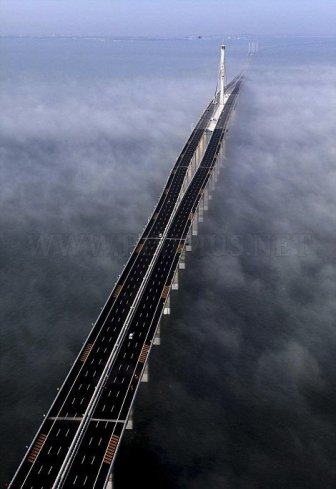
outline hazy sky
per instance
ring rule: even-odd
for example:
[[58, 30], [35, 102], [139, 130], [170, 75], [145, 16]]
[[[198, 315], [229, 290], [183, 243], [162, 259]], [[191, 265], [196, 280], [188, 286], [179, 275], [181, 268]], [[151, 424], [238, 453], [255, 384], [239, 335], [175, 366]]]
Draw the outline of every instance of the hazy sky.
[[269, 34], [336, 35], [336, 7], [335, 0], [251, 0], [172, 0], [168, 2], [160, 0], [0, 0], [0, 26], [2, 35], [30, 34], [43, 35], [73, 35], [159, 36], [206, 34], [242, 33]]

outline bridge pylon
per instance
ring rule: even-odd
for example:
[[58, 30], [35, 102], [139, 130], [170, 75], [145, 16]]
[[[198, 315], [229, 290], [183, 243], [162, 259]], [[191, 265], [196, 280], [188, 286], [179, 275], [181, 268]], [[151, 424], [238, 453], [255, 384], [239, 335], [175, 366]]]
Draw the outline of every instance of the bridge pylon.
[[259, 47], [259, 43], [256, 41], [252, 42], [249, 42], [248, 49], [248, 56], [255, 56], [257, 54]]
[[222, 106], [223, 107], [225, 102], [224, 98], [225, 92], [225, 74], [226, 76], [225, 69], [225, 45], [221, 45], [221, 50], [220, 69], [220, 106]]

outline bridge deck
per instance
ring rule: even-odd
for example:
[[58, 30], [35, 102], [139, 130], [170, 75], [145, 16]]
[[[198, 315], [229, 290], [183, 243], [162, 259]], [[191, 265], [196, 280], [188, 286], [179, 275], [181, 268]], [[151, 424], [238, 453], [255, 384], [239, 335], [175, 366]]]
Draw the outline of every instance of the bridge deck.
[[201, 163], [179, 204], [177, 204], [185, 176], [194, 154], [216, 106], [210, 103], [182, 151], [168, 179], [160, 199], [146, 228], [76, 360], [48, 414], [11, 483], [11, 488], [51, 488], [60, 474], [61, 467], [67, 462], [64, 479], [57, 487], [79, 487], [100, 488], [104, 487], [120, 441], [153, 341], [171, 283], [192, 222], [192, 218], [216, 161], [232, 109], [239, 91], [240, 83], [238, 79], [214, 131]]

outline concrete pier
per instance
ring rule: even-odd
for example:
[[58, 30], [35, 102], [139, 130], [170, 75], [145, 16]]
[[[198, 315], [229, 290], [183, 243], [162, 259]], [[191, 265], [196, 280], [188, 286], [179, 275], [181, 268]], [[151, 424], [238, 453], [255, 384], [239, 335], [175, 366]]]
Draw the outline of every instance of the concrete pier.
[[113, 489], [113, 480], [112, 471], [109, 476], [108, 482], [106, 488], [107, 489]]
[[170, 315], [171, 311], [170, 304], [170, 293], [169, 293], [166, 300], [163, 313], [165, 315]]
[[132, 430], [133, 428], [133, 407], [132, 407], [130, 412], [126, 426], [126, 430]]
[[186, 255], [185, 250], [183, 250], [180, 256], [179, 265], [179, 269], [185, 269], [186, 267], [186, 261], [185, 259]]
[[173, 278], [172, 285], [172, 290], [178, 290], [179, 286], [178, 273], [178, 268], [177, 268]]
[[141, 380], [141, 382], [146, 383], [149, 381], [149, 373], [148, 360], [147, 362], [144, 369]]
[[213, 169], [211, 175], [210, 179], [210, 183], [212, 191], [212, 193], [215, 189], [215, 183], [216, 185], [215, 178], [214, 173], [215, 173]]
[[197, 236], [198, 234], [198, 210], [197, 210], [194, 216], [194, 218], [192, 224], [192, 236]]
[[188, 234], [187, 236], [185, 250], [188, 252], [192, 251], [192, 238], [191, 227], [188, 232]]
[[202, 195], [199, 201], [198, 210], [198, 218], [200, 223], [202, 223], [204, 220], [204, 206], [203, 195]]
[[208, 211], [209, 207], [209, 195], [208, 186], [206, 186], [204, 190], [203, 196], [204, 206], [204, 211]]
[[157, 329], [153, 344], [157, 346], [159, 346], [161, 343], [161, 336], [160, 323]]

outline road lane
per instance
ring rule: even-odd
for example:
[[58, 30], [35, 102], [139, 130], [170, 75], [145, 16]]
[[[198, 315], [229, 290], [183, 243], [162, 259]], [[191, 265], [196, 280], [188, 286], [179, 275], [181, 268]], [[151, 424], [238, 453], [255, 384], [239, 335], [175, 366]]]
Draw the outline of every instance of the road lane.
[[[14, 477], [10, 487], [50, 487], [54, 480], [76, 435], [84, 414], [91, 400], [108, 359], [127, 318], [142, 282], [159, 245], [159, 239], [143, 239], [159, 235], [164, 229], [173, 211], [194, 152], [216, 107], [210, 103], [182, 151], [168, 179], [161, 197], [144, 232], [107, 301], [94, 327], [86, 340], [45, 420], [42, 424], [33, 442]], [[68, 430], [69, 423], [73, 426]]]
[[[85, 434], [71, 465], [64, 483], [62, 487], [71, 488], [82, 487], [103, 488], [116, 453], [141, 377], [144, 366], [149, 354], [155, 334], [163, 309], [167, 291], [170, 287], [192, 220], [192, 214], [196, 209], [202, 194], [216, 161], [232, 109], [236, 101], [240, 85], [239, 83], [229, 100], [217, 125], [200, 166], [180, 204], [152, 272], [136, 312], [127, 331], [132, 334], [132, 339], [126, 338], [118, 354], [100, 395], [87, 432]], [[99, 431], [103, 426], [104, 437], [93, 436], [94, 426], [95, 422]], [[89, 466], [85, 465], [83, 460], [91, 460]]]

